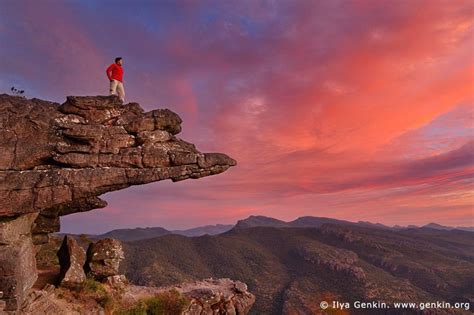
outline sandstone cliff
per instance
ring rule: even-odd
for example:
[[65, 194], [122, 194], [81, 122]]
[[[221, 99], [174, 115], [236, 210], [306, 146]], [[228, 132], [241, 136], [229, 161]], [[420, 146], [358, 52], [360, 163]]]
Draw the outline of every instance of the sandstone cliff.
[[33, 244], [48, 243], [48, 234], [59, 230], [59, 217], [77, 212], [87, 211], [106, 206], [106, 202], [98, 197], [104, 193], [154, 181], [170, 179], [174, 182], [190, 178], [194, 179], [220, 173], [235, 165], [236, 161], [223, 153], [200, 153], [194, 145], [175, 136], [181, 131], [181, 119], [177, 114], [167, 109], [160, 109], [146, 112], [136, 103], [123, 104], [116, 96], [69, 96], [64, 104], [1, 94], [0, 99], [0, 309], [15, 311], [20, 307], [36, 279], [35, 253]]

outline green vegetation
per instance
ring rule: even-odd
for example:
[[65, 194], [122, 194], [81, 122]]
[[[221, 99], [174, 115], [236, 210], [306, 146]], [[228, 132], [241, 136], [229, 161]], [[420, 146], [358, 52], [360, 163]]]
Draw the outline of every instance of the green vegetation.
[[162, 292], [150, 297], [144, 298], [132, 305], [126, 304], [127, 303], [123, 298], [123, 292], [110, 287], [92, 279], [87, 279], [80, 288], [72, 290], [63, 288], [59, 288], [57, 294], [58, 297], [72, 303], [79, 303], [83, 306], [93, 307], [98, 305], [102, 307], [107, 315], [180, 315], [190, 304], [190, 300], [175, 289]]
[[395, 231], [365, 227], [329, 224], [318, 228], [284, 228], [260, 227], [237, 229], [220, 235], [188, 238], [175, 235], [168, 235], [153, 239], [124, 243], [125, 259], [121, 266], [130, 282], [141, 285], [171, 285], [187, 280], [198, 280], [208, 277], [240, 280], [248, 285], [250, 291], [257, 296], [252, 311], [258, 314], [280, 314], [284, 304], [294, 306], [300, 313], [313, 314], [326, 294], [343, 301], [364, 301], [368, 295], [375, 300], [390, 301], [433, 301], [440, 300], [465, 301], [471, 296], [474, 279], [474, 245], [471, 232], [422, 229]]
[[12, 95], [17, 96], [25, 97], [24, 94], [25, 91], [23, 90], [18, 89], [15, 87], [11, 87], [10, 92], [11, 90]]
[[133, 306], [125, 310], [121, 310], [113, 313], [119, 315], [178, 315], [182, 313], [186, 308], [189, 304], [189, 300], [185, 297], [178, 291], [175, 289], [167, 291], [156, 295], [156, 296], [143, 299], [138, 302]]
[[107, 290], [105, 286], [101, 283], [97, 281], [91, 279], [87, 279], [84, 283], [82, 288], [80, 292], [86, 297], [92, 298], [107, 311], [112, 311], [115, 307], [116, 302], [111, 294]]

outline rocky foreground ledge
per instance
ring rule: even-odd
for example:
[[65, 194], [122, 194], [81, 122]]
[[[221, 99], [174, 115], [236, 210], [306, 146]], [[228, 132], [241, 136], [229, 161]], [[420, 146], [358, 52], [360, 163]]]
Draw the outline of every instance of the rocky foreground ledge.
[[[166, 294], [172, 290], [179, 293], [187, 301], [179, 315], [214, 315], [218, 314], [239, 315], [247, 315], [255, 301], [255, 296], [247, 291], [247, 286], [243, 283], [238, 281], [234, 281], [227, 279], [207, 279], [200, 281], [183, 283], [176, 287], [149, 287], [130, 285], [126, 285], [118, 289], [107, 285], [105, 287], [108, 293], [113, 292], [120, 292], [123, 303], [131, 305], [139, 303], [142, 300], [165, 293]], [[43, 289], [34, 291], [25, 300], [29, 303], [21, 310], [21, 314], [33, 314], [76, 315], [117, 313], [107, 311], [101, 306], [87, 298], [76, 298], [72, 295], [68, 295], [64, 289], [55, 287], [51, 285], [47, 285]], [[128, 313], [133, 314], [133, 311]]]
[[80, 315], [85, 314], [119, 314], [123, 315], [140, 314], [193, 315], [247, 315], [255, 301], [255, 296], [248, 291], [246, 284], [228, 279], [207, 279], [200, 281], [187, 282], [172, 286], [158, 287], [137, 286], [129, 283], [125, 276], [119, 272], [121, 261], [125, 258], [123, 249], [120, 241], [108, 238], [87, 244], [87, 253], [74, 237], [65, 236], [57, 253], [59, 259], [60, 271], [54, 282], [57, 286], [48, 283], [40, 289], [32, 290], [21, 307], [19, 313], [28, 314]]
[[221, 173], [237, 164], [235, 160], [222, 153], [200, 153], [194, 145], [175, 136], [181, 131], [181, 118], [175, 113], [167, 109], [158, 109], [146, 113], [137, 103], [122, 104], [117, 96], [69, 96], [64, 104], [60, 104], [38, 99], [31, 99], [1, 94], [0, 99], [0, 304], [7, 311], [14, 311], [18, 309], [28, 294], [37, 277], [34, 244], [48, 243], [48, 234], [59, 230], [59, 216], [105, 207], [107, 203], [98, 197], [107, 192], [123, 189], [130, 186], [168, 179], [174, 182], [191, 178], [198, 178]]

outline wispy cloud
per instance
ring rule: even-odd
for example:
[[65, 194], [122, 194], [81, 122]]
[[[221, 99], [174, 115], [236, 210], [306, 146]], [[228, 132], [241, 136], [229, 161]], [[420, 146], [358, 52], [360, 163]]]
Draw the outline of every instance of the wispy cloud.
[[[325, 215], [351, 220], [371, 220], [386, 223], [421, 223], [431, 221], [453, 224], [467, 224], [472, 219], [474, 199], [472, 195], [473, 108], [474, 92], [473, 24], [474, 4], [469, 1], [301, 1], [178, 1], [174, 2], [122, 1], [114, 4], [92, 1], [8, 1], [0, 4], [0, 42], [5, 43], [0, 51], [0, 89], [6, 90], [13, 84], [25, 89], [29, 96], [63, 101], [70, 94], [103, 94], [107, 91], [104, 69], [118, 54], [124, 58], [127, 99], [137, 101], [146, 108], [167, 107], [179, 113], [184, 121], [181, 137], [196, 144], [203, 151], [225, 152], [239, 161], [238, 166], [218, 176], [176, 183], [157, 183], [106, 195], [110, 205], [107, 209], [74, 216], [75, 228], [67, 217], [63, 220], [67, 229], [98, 231], [125, 225], [163, 225], [179, 227], [205, 223], [230, 222], [252, 213], [261, 213], [287, 219], [300, 215]], [[88, 225], [94, 217], [96, 226]]]

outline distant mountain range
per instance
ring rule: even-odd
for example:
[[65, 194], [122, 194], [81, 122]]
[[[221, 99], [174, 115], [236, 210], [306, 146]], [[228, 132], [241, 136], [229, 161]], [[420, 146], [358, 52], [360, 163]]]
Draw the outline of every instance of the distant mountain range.
[[216, 224], [218, 225], [208, 225], [189, 229], [185, 230], [168, 230], [164, 228], [160, 227], [143, 228], [125, 229], [116, 229], [100, 235], [94, 235], [93, 238], [101, 239], [109, 237], [118, 239], [124, 241], [129, 241], [145, 239], [152, 238], [165, 235], [173, 234], [186, 236], [191, 237], [206, 235], [214, 235], [223, 233], [228, 231], [233, 228], [233, 225]]
[[[232, 229], [222, 234], [191, 237], [170, 234], [154, 238], [124, 243], [125, 259], [121, 267], [126, 276], [134, 283], [142, 285], [170, 285], [185, 281], [210, 277], [217, 278], [227, 277], [245, 282], [258, 299], [250, 314], [323, 314], [319, 305], [321, 301], [383, 301], [390, 303], [399, 301], [420, 302], [440, 301], [468, 303], [474, 301], [474, 238], [472, 232], [432, 224], [422, 227], [392, 227], [366, 222], [351, 222], [327, 218], [304, 217], [288, 222], [261, 216], [252, 216], [238, 222]], [[390, 314], [419, 314], [414, 310], [392, 310]], [[348, 314], [329, 309], [327, 314]], [[352, 309], [350, 314], [368, 314]], [[455, 314], [464, 314], [463, 310], [455, 310]]]
[[319, 227], [323, 225], [328, 223], [345, 225], [358, 225], [376, 227], [385, 228], [389, 229], [389, 227], [379, 224], [375, 224], [367, 222], [357, 222], [357, 223], [348, 221], [329, 218], [321, 217], [316, 217], [308, 216], [300, 217], [294, 220], [289, 222], [283, 221], [269, 217], [263, 216], [251, 216], [246, 219], [238, 221], [235, 228], [246, 228], [259, 226], [264, 227]]
[[123, 229], [117, 229], [98, 235], [92, 234], [86, 235], [91, 239], [115, 238], [124, 241], [131, 241], [142, 240], [172, 234], [194, 237], [206, 235], [216, 235], [224, 233], [234, 228], [246, 228], [259, 226], [264, 227], [319, 227], [324, 224], [330, 223], [335, 224], [363, 226], [382, 229], [397, 230], [420, 228], [427, 228], [441, 230], [460, 230], [474, 232], [474, 227], [452, 227], [440, 225], [435, 223], [431, 223], [420, 227], [414, 225], [410, 225], [405, 227], [396, 225], [391, 227], [378, 223], [373, 223], [365, 221], [352, 222], [348, 221], [329, 218], [308, 216], [300, 217], [292, 221], [288, 222], [264, 216], [252, 215], [245, 219], [238, 221], [236, 225], [221, 224], [201, 226], [194, 228], [182, 230], [168, 230], [162, 227], [133, 228]]
[[426, 228], [428, 228], [442, 230], [460, 230], [474, 232], [474, 227], [463, 227], [459, 226], [455, 227], [445, 226], [435, 223], [430, 223], [421, 227]]
[[[391, 226], [363, 221], [353, 222], [329, 218], [305, 216], [288, 222], [265, 216], [251, 216], [232, 225], [210, 225], [187, 230], [169, 230], [159, 227], [114, 230], [100, 235], [87, 235], [92, 239], [111, 237], [124, 241], [125, 260], [121, 264], [121, 270], [133, 284], [153, 286], [173, 285], [188, 281], [209, 278], [229, 278], [247, 283], [251, 292], [256, 295], [256, 302], [249, 314], [366, 314], [366, 310], [328, 310], [322, 313], [319, 305], [321, 301], [339, 301], [430, 302], [442, 301], [470, 303], [470, 309], [474, 307], [474, 228], [448, 227], [433, 223], [422, 226]], [[420, 314], [413, 310], [391, 310], [390, 314]], [[471, 314], [462, 310], [455, 310], [449, 314]], [[81, 243], [88, 240], [81, 238]]]
[[[234, 227], [234, 225], [215, 224], [217, 225], [209, 225], [183, 230], [170, 230], [160, 227], [135, 228], [131, 229], [116, 229], [99, 235], [91, 234], [85, 235], [90, 239], [94, 240], [108, 238], [114, 238], [123, 241], [132, 241], [148, 239], [171, 234], [193, 237], [205, 235], [214, 235], [223, 233], [228, 231]], [[59, 233], [60, 236], [66, 233]]]
[[238, 228], [246, 228], [256, 226], [279, 227], [319, 227], [324, 224], [330, 223], [334, 224], [351, 225], [393, 230], [398, 230], [418, 228], [428, 228], [442, 230], [460, 230], [474, 232], [474, 227], [453, 227], [445, 226], [434, 223], [427, 224], [420, 227], [415, 225], [401, 226], [397, 225], [393, 226], [389, 226], [378, 223], [373, 223], [365, 221], [352, 222], [348, 221], [322, 217], [304, 216], [289, 222], [283, 221], [269, 217], [263, 216], [251, 216], [246, 219], [238, 221], [235, 227]]

